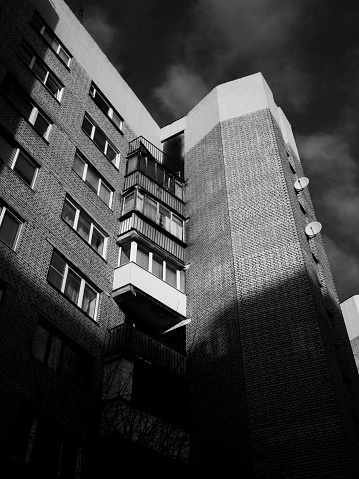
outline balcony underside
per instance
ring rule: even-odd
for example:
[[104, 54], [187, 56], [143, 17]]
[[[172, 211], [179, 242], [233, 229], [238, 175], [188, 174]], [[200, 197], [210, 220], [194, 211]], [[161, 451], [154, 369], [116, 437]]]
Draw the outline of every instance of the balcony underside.
[[160, 334], [183, 320], [186, 316], [186, 298], [185, 294], [169, 285], [133, 262], [127, 264], [115, 269], [113, 292], [113, 297], [127, 317], [140, 329], [151, 334]]

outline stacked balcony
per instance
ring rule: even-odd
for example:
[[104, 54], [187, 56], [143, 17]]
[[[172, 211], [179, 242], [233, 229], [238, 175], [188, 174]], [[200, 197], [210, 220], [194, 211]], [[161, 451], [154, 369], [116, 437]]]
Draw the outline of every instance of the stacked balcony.
[[119, 265], [114, 271], [113, 297], [130, 321], [143, 331], [154, 336], [159, 335], [180, 322], [186, 317], [186, 296], [184, 292], [184, 266], [185, 238], [183, 167], [141, 136], [130, 143], [123, 195], [123, 205], [118, 242], [120, 249]]

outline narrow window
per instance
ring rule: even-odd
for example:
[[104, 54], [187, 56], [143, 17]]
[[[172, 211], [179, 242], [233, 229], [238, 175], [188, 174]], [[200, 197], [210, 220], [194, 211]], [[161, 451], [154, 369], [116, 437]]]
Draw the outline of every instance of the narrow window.
[[61, 83], [49, 69], [45, 63], [39, 58], [37, 56], [28, 45], [23, 42], [20, 44], [19, 55], [23, 61], [34, 73], [38, 78], [50, 91], [53, 96], [60, 102], [61, 98], [63, 87]]
[[65, 65], [69, 67], [71, 60], [71, 56], [64, 47], [51, 30], [39, 16], [39, 15], [35, 13], [32, 18], [31, 23], [33, 27], [46, 41], [58, 56], [65, 64]]
[[124, 245], [121, 248], [119, 265], [121, 266], [130, 262], [130, 257], [131, 243]]
[[75, 271], [60, 255], [54, 251], [52, 257], [48, 275], [48, 282], [65, 295], [70, 301], [74, 303], [93, 319], [97, 318], [96, 317], [99, 297], [99, 293], [83, 278], [81, 274]]
[[36, 179], [38, 168], [36, 164], [25, 155], [18, 149], [13, 163], [12, 168], [32, 189]]
[[136, 263], [140, 266], [146, 270], [148, 270], [149, 266], [149, 252], [143, 248], [139, 245], [137, 247]]
[[18, 240], [22, 225], [22, 221], [15, 215], [11, 212], [4, 206], [0, 204], [0, 239], [11, 248], [15, 250], [17, 245]]
[[86, 213], [72, 200], [68, 196], [65, 199], [61, 216], [71, 227], [81, 235], [83, 239], [91, 245], [102, 257], [106, 257], [107, 236], [96, 223], [92, 220], [90, 216]]
[[109, 140], [102, 130], [85, 114], [83, 121], [82, 128], [84, 132], [88, 135], [93, 142], [105, 155], [115, 166], [118, 170], [119, 166], [120, 154], [110, 142]]
[[112, 204], [113, 196], [113, 190], [109, 187], [105, 181], [95, 169], [92, 165], [89, 164], [87, 160], [78, 153], [76, 153], [74, 158], [73, 169], [80, 177], [89, 187], [92, 191], [98, 195], [107, 206], [111, 208]]

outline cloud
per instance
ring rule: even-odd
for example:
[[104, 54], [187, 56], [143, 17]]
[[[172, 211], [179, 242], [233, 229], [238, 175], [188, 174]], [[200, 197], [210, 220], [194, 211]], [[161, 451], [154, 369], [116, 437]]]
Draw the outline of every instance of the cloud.
[[112, 26], [110, 21], [107, 17], [105, 12], [100, 8], [96, 6], [90, 6], [86, 11], [84, 16], [83, 25], [88, 31], [100, 47], [104, 52], [109, 51], [116, 41], [118, 41], [118, 30], [116, 26]]
[[[179, 102], [173, 73], [178, 71], [178, 64], [182, 65], [182, 69], [189, 72], [196, 78], [195, 87], [200, 86], [201, 95], [208, 93], [215, 85], [261, 71], [274, 91], [276, 98], [286, 107], [298, 111], [306, 109], [313, 95], [314, 81], [301, 47], [302, 43], [298, 39], [298, 31], [306, 28], [306, 42], [310, 37], [314, 22], [309, 20], [308, 8], [314, 9], [321, 0], [304, 0], [300, 2], [289, 2], [285, 0], [198, 0], [193, 4], [192, 19], [187, 32], [179, 41], [178, 49], [180, 59], [168, 67], [162, 84], [155, 89], [154, 94], [158, 98], [158, 92], [163, 90], [172, 92], [177, 96], [174, 104], [169, 97], [162, 105], [176, 117], [186, 113], [183, 109], [183, 102]], [[200, 95], [190, 95], [191, 102], [186, 102], [191, 109]], [[179, 81], [177, 87], [182, 85]], [[170, 82], [172, 87], [168, 88]]]
[[183, 65], [177, 64], [171, 66], [167, 71], [165, 81], [158, 87], [154, 91], [154, 95], [161, 107], [170, 112], [176, 117], [180, 117], [184, 115], [197, 103], [199, 102], [208, 91], [208, 87], [199, 75], [188, 69]]
[[358, 293], [359, 285], [359, 264], [357, 256], [346, 251], [334, 241], [326, 235], [322, 235], [323, 240], [330, 264], [335, 283], [337, 287], [337, 292], [341, 302], [353, 295]]

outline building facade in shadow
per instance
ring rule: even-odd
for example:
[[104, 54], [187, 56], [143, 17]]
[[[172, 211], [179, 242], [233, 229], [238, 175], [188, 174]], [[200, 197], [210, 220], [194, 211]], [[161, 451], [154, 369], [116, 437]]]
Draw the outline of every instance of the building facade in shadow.
[[0, 301], [1, 338], [0, 467], [2, 477], [53, 478], [116, 477], [125, 470], [137, 475], [150, 472], [158, 477], [209, 476], [256, 478], [355, 478], [359, 469], [359, 380], [339, 304], [291, 127], [260, 72], [216, 87], [184, 117], [161, 129], [84, 28], [62, 0], [1, 0], [0, 5]]

